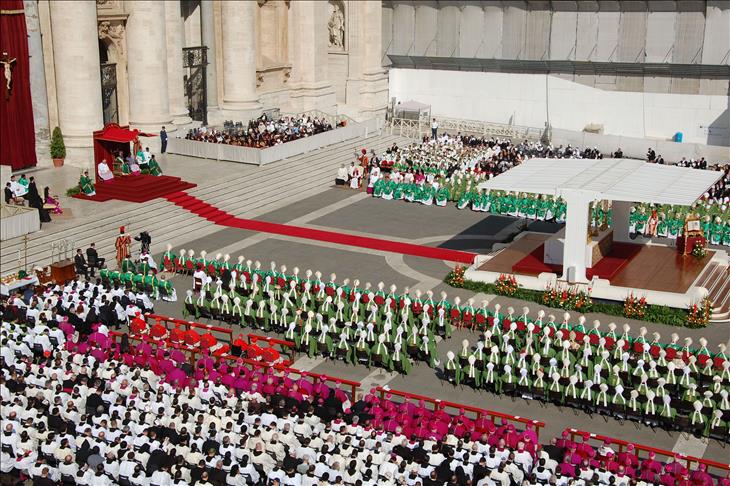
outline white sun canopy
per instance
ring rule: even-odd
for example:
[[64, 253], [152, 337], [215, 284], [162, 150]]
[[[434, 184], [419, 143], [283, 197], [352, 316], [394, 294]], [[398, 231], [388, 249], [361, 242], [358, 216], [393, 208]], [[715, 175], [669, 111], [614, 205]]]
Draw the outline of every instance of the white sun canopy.
[[531, 159], [479, 185], [479, 189], [498, 190], [546, 194], [561, 196], [567, 191], [593, 192], [595, 200], [605, 200], [690, 206], [699, 198], [722, 176], [722, 172], [652, 164], [641, 161], [622, 159]]

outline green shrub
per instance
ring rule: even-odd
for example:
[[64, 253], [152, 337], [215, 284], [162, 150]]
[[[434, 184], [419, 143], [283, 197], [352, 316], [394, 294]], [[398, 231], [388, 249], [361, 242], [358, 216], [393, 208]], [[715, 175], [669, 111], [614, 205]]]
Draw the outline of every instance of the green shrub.
[[66, 196], [71, 197], [77, 195], [81, 193], [81, 190], [79, 186], [75, 186], [70, 188], [66, 191]]
[[66, 155], [66, 150], [65, 145], [61, 131], [59, 127], [55, 127], [52, 133], [52, 137], [51, 141], [50, 150], [51, 158], [58, 158], [63, 159]]

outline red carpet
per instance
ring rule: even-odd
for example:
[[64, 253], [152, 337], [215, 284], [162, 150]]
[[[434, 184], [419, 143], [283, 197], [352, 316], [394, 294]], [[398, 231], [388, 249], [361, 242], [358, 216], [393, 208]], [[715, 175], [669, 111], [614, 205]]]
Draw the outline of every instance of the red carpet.
[[111, 200], [117, 200], [133, 202], [145, 202], [195, 187], [197, 185], [183, 181], [179, 177], [140, 175], [138, 176], [116, 177], [110, 181], [95, 184], [96, 195], [91, 197], [81, 194], [73, 197], [81, 199], [101, 202]]
[[[610, 253], [602, 258], [593, 268], [587, 269], [586, 274], [590, 280], [594, 276], [609, 280], [615, 276], [641, 249], [641, 245], [627, 243], [613, 242]], [[535, 250], [518, 262], [512, 267], [513, 272], [528, 275], [538, 275], [543, 272], [560, 274], [561, 276], [563, 269], [562, 265], [546, 264], [543, 262], [544, 252], [544, 244], [535, 249]]]
[[339, 244], [382, 251], [469, 264], [473, 263], [476, 254], [466, 252], [392, 241], [380, 239], [300, 227], [255, 220], [239, 218], [220, 210], [209, 204], [181, 191], [166, 196], [169, 201], [194, 213], [216, 224], [231, 227], [260, 232]]

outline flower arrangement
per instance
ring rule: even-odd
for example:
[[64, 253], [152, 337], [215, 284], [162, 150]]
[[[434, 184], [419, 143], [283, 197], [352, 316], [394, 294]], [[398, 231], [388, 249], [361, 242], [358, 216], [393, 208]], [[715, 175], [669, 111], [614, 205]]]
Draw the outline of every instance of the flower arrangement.
[[501, 274], [495, 282], [495, 292], [499, 295], [508, 296], [512, 296], [516, 294], [519, 288], [516, 278], [514, 275]]
[[631, 293], [626, 298], [624, 302], [624, 316], [628, 318], [642, 319], [645, 317], [647, 309], [647, 303], [645, 297], [638, 297]]
[[712, 300], [705, 296], [699, 303], [695, 303], [689, 306], [687, 320], [687, 326], [695, 328], [702, 327], [706, 327], [709, 323], [712, 312]]
[[589, 311], [592, 307], [593, 303], [589, 292], [580, 289], [576, 287], [566, 287], [562, 288], [549, 286], [543, 293], [542, 298], [542, 303], [548, 307], [559, 308], [569, 310], [577, 310], [585, 312]]
[[693, 247], [691, 252], [692, 256], [693, 256], [699, 259], [703, 258], [707, 255], [707, 251], [705, 246], [701, 243], [700, 242], [696, 242]]
[[466, 270], [466, 266], [456, 266], [447, 276], [445, 281], [449, 285], [453, 287], [458, 287], [460, 288], [464, 286], [464, 275]]

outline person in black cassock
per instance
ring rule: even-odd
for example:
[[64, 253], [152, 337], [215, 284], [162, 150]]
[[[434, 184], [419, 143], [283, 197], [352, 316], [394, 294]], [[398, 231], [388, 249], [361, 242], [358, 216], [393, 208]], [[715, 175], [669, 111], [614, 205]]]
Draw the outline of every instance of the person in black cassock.
[[147, 231], [142, 231], [140, 235], [134, 238], [137, 242], [138, 240], [141, 244], [141, 253], [149, 253], [150, 249], [151, 241], [151, 237]]
[[34, 177], [30, 177], [29, 182], [27, 198], [29, 202], [29, 206], [34, 208], [38, 210], [41, 223], [51, 222], [51, 218], [48, 210], [44, 208], [44, 202], [39, 193], [35, 182]]

